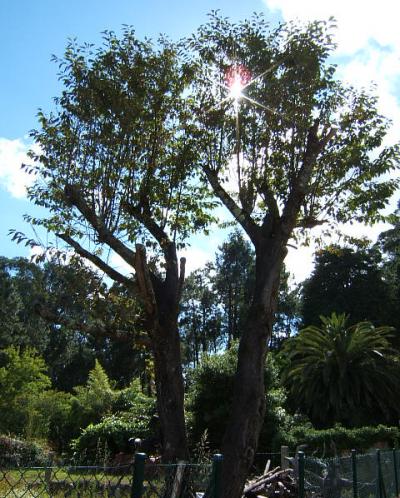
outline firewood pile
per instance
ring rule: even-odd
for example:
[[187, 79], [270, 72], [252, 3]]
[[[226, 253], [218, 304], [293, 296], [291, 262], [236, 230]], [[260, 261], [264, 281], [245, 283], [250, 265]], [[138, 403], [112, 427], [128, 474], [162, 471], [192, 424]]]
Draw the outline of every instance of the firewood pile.
[[243, 498], [283, 497], [284, 498], [298, 498], [298, 486], [294, 470], [290, 468], [282, 469], [279, 466], [269, 471], [269, 466], [268, 464], [263, 474], [263, 475], [248, 481], [244, 489]]

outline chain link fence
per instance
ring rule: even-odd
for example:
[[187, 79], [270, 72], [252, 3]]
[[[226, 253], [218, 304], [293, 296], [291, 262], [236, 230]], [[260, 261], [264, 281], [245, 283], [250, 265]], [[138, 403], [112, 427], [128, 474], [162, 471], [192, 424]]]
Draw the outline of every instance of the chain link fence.
[[400, 473], [399, 462], [399, 450], [378, 451], [359, 455], [353, 450], [350, 456], [322, 459], [304, 456], [303, 452], [299, 452], [298, 460], [299, 492], [300, 498], [394, 498], [399, 497], [399, 477]]
[[0, 466], [0, 498], [59, 498], [63, 497], [78, 498], [198, 498], [207, 492], [207, 498], [217, 498], [219, 470], [223, 458], [219, 455], [215, 455], [212, 463], [196, 464], [183, 463], [173, 464], [165, 464], [154, 462], [144, 454], [135, 454], [135, 462], [130, 465], [107, 466], [21, 467], [8, 467]]

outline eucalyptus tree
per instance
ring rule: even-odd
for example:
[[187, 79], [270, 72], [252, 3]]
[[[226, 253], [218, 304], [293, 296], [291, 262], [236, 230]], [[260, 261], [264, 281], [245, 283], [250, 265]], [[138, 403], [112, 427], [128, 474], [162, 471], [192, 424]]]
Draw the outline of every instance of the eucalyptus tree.
[[[39, 225], [56, 234], [58, 239], [93, 264], [113, 280], [141, 299], [145, 316], [143, 325], [150, 339], [154, 360], [159, 415], [162, 429], [164, 459], [171, 460], [188, 456], [184, 420], [180, 344], [177, 323], [179, 305], [185, 273], [185, 260], [176, 255], [189, 235], [204, 228], [211, 219], [206, 210], [214, 204], [208, 199], [205, 184], [197, 181], [194, 165], [198, 154], [191, 131], [191, 117], [185, 90], [190, 79], [190, 66], [181, 62], [176, 47], [166, 39], [160, 39], [157, 44], [137, 39], [132, 29], [126, 27], [120, 40], [111, 32], [105, 33], [103, 44], [96, 50], [90, 45], [78, 46], [74, 41], [68, 45], [63, 58], [58, 60], [63, 91], [55, 101], [55, 110], [48, 115], [39, 112], [40, 129], [31, 133], [40, 153], [30, 152], [34, 164], [26, 168], [37, 176], [35, 183], [29, 191], [30, 200], [49, 209], [50, 215], [44, 219], [27, 218], [33, 225]], [[116, 255], [128, 268], [128, 275], [120, 271], [113, 262]], [[20, 233], [14, 233], [16, 239], [24, 238]]]
[[214, 14], [209, 23], [202, 27], [186, 42], [197, 65], [196, 97], [195, 101], [202, 167], [215, 194], [246, 233], [254, 246], [256, 256], [253, 298], [240, 343], [232, 409], [224, 439], [223, 498], [238, 498], [254, 455], [265, 409], [263, 372], [268, 340], [272, 333], [281, 270], [289, 244], [318, 225], [330, 229], [337, 222], [360, 221], [372, 223], [383, 218], [379, 212], [396, 188], [399, 181], [388, 178], [388, 173], [398, 166], [399, 150], [397, 146], [381, 147], [389, 122], [377, 111], [377, 98], [368, 91], [347, 87], [335, 78], [335, 66], [328, 61], [334, 47], [331, 22], [314, 22], [302, 27], [292, 23], [271, 29], [261, 17], [235, 23]]
[[289, 358], [284, 373], [284, 381], [289, 390], [292, 405], [309, 416], [312, 422], [318, 427], [330, 427], [337, 423], [341, 423], [348, 427], [384, 423], [392, 423], [397, 420], [400, 412], [397, 401], [399, 394], [398, 378], [400, 364], [395, 358], [397, 352], [390, 346], [394, 328], [385, 326], [375, 327], [369, 322], [360, 322], [352, 326], [348, 326], [348, 317], [344, 314], [333, 313], [330, 317], [321, 316], [321, 326], [312, 325], [300, 331], [298, 335], [285, 343], [284, 350]]

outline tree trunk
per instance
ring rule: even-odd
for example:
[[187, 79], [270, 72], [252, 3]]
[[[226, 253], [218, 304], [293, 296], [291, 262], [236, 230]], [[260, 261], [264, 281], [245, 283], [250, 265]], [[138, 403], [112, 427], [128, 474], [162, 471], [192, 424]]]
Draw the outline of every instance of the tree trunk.
[[140, 295], [144, 304], [147, 326], [151, 341], [154, 358], [155, 378], [157, 394], [157, 405], [160, 423], [163, 462], [173, 462], [188, 459], [188, 450], [184, 414], [184, 388], [181, 361], [180, 339], [178, 329], [179, 304], [184, 277], [184, 258], [181, 259], [181, 268], [179, 274], [175, 244], [170, 242], [165, 248], [164, 253], [166, 265], [166, 274], [165, 279], [150, 273], [147, 263], [144, 246], [136, 245], [135, 267]]
[[239, 347], [237, 368], [231, 414], [224, 437], [223, 446], [224, 457], [222, 483], [222, 498], [240, 498], [246, 478], [253, 461], [265, 413], [265, 399], [264, 372], [268, 341], [271, 336], [278, 291], [280, 271], [285, 254], [276, 244], [275, 249], [266, 247], [256, 250], [256, 279], [254, 296], [243, 331]]
[[162, 328], [157, 335], [161, 338], [153, 343], [153, 347], [157, 396], [157, 405], [161, 428], [162, 450], [163, 462], [174, 462], [178, 460], [187, 460], [188, 456], [188, 451], [184, 415], [184, 389], [181, 362], [180, 343], [177, 324], [178, 323], [163, 324]]

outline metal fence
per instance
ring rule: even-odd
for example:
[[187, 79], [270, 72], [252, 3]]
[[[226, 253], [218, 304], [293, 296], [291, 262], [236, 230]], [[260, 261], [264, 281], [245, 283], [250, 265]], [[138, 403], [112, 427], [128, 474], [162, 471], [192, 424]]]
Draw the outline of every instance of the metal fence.
[[399, 477], [400, 473], [399, 462], [399, 450], [379, 450], [366, 454], [358, 454], [354, 449], [349, 456], [325, 459], [306, 457], [303, 452], [299, 452], [298, 459], [299, 492], [299, 498], [394, 498], [399, 497]]
[[137, 453], [133, 465], [105, 466], [24, 467], [0, 468], [0, 498], [59, 498], [63, 497], [80, 498], [198, 498], [207, 493], [207, 498], [218, 498], [220, 469], [222, 459], [222, 455], [214, 455], [212, 463], [204, 464], [195, 464], [181, 463], [169, 465], [153, 462], [144, 454]]

